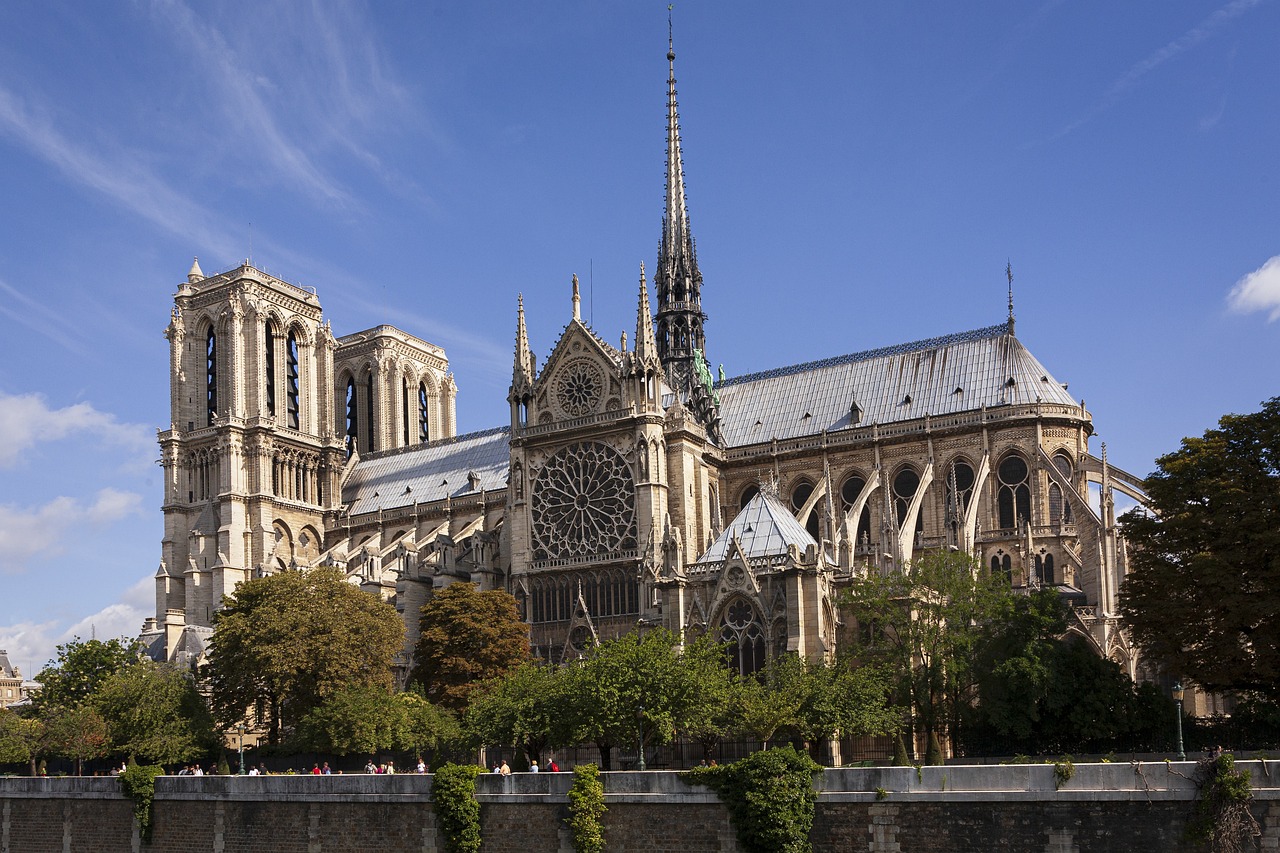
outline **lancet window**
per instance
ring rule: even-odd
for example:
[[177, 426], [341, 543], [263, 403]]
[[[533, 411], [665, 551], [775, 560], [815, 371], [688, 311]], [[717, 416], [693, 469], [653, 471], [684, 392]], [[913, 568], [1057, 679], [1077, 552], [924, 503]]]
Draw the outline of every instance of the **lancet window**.
[[[1051, 482], [1048, 491], [1049, 515], [1049, 522], [1054, 525], [1073, 522], [1073, 517], [1070, 503], [1066, 500], [1062, 488], [1055, 482]], [[1070, 482], [1073, 476], [1071, 460], [1063, 454], [1058, 454], [1053, 457], [1053, 464], [1063, 476]]]
[[[841, 488], [842, 509], [845, 514], [853, 507], [866, 485], [866, 479], [858, 473], [846, 478]], [[855, 548], [863, 548], [865, 543], [869, 544], [871, 526], [870, 507], [865, 503], [856, 522], [855, 529], [848, 532], [854, 536]]]
[[[812, 496], [814, 491], [814, 485], [807, 481], [802, 481], [793, 489], [791, 501], [794, 514], [798, 513]], [[820, 536], [819, 515], [815, 507], [802, 521], [806, 529], [816, 541]]]
[[264, 324], [264, 378], [266, 410], [269, 415], [274, 417], [276, 413], [275, 337], [272, 325], [269, 321]]
[[299, 393], [300, 380], [299, 375], [299, 350], [298, 343], [295, 333], [291, 331], [287, 339], [287, 386], [286, 384], [288, 426], [296, 430], [300, 428], [300, 416]]
[[347, 384], [345, 395], [346, 421], [347, 453], [348, 458], [356, 449], [359, 428], [358, 419], [358, 406], [355, 382], [353, 378], [349, 378]]
[[751, 675], [763, 669], [766, 662], [766, 638], [759, 616], [752, 604], [742, 597], [736, 597], [728, 603], [721, 616], [720, 639], [725, 645], [726, 658], [729, 668], [741, 675]]
[[207, 387], [206, 406], [206, 425], [211, 427], [217, 412], [218, 403], [217, 388], [218, 383], [217, 368], [218, 353], [217, 348], [217, 335], [212, 325], [208, 331], [206, 339], [206, 383]]
[[[909, 467], [903, 467], [895, 476], [893, 481], [894, 509], [898, 527], [901, 529], [905, 522], [912, 501], [920, 484], [920, 478], [916, 471]], [[923, 533], [923, 513], [917, 513], [915, 524], [915, 533]]]
[[418, 432], [419, 442], [424, 443], [428, 442], [430, 438], [429, 404], [427, 390], [425, 383], [420, 382], [418, 386]]
[[1025, 520], [1030, 521], [1030, 490], [1028, 482], [1029, 470], [1026, 462], [1019, 454], [1010, 454], [1001, 461], [998, 468], [999, 487], [997, 500], [999, 528], [1008, 530], [1016, 528]]

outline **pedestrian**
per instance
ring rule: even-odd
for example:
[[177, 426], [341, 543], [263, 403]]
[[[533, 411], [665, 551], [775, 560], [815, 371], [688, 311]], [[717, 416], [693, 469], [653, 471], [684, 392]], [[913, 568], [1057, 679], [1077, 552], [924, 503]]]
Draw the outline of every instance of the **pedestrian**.
[[500, 766], [500, 771], [501, 775], [505, 776], [509, 776], [511, 772], [510, 768], [506, 760], [502, 760]]
[[321, 772], [322, 775], [331, 775], [332, 771], [328, 763], [324, 762]]
[[491, 772], [491, 773], [496, 774], [501, 774], [501, 766], [499, 763], [495, 763]]
[[548, 768], [549, 772], [557, 773], [561, 771], [559, 766], [555, 760], [553, 756], [550, 760], [549, 758]]
[[374, 774], [377, 772], [377, 768], [373, 761], [369, 760], [366, 764], [364, 770], [365, 774]]
[[530, 772], [534, 773], [538, 773], [540, 769], [538, 763], [536, 759], [531, 761], [530, 768]]
[[427, 766], [423, 760], [421, 756], [419, 756], [417, 761], [416, 772], [419, 774], [423, 774], [427, 773]]

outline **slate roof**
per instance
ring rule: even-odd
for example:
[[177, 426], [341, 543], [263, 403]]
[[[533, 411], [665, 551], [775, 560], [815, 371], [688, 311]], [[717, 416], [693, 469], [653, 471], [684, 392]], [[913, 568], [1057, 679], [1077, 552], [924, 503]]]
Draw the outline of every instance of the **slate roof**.
[[7, 656], [7, 651], [0, 648], [0, 677], [11, 678], [13, 677], [13, 668]]
[[817, 546], [816, 541], [783, 504], [776, 498], [762, 492], [756, 494], [738, 514], [704, 554], [699, 557], [695, 564], [719, 563], [727, 558], [732, 542], [736, 538], [747, 559], [780, 556], [787, 553], [789, 545], [797, 545], [802, 552], [810, 545]]
[[473, 493], [467, 476], [473, 472], [479, 476], [478, 491], [505, 487], [509, 469], [509, 427], [500, 427], [419, 445], [371, 454], [360, 458], [344, 486], [342, 499], [353, 515], [429, 502]]
[[[721, 425], [728, 447], [806, 436], [861, 425], [882, 424], [1004, 405], [1043, 402], [1075, 406], [1079, 405], [1005, 326], [1001, 325], [836, 357], [728, 379], [719, 384]], [[855, 400], [862, 412], [858, 425], [852, 422], [851, 409]]]

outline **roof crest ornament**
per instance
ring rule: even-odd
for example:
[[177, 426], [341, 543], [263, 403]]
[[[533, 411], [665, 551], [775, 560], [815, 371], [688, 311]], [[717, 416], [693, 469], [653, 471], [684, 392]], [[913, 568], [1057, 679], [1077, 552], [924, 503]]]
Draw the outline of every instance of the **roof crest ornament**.
[[573, 311], [572, 316], [575, 321], [581, 322], [580, 309], [580, 293], [578, 277], [575, 272], [572, 276], [572, 305]]
[[1011, 268], [1011, 261], [1007, 260], [1006, 270], [1006, 274], [1008, 282], [1008, 331], [1012, 336], [1015, 332], [1015, 317], [1014, 310], [1013, 289], [1012, 285], [1013, 281], [1013, 276]]

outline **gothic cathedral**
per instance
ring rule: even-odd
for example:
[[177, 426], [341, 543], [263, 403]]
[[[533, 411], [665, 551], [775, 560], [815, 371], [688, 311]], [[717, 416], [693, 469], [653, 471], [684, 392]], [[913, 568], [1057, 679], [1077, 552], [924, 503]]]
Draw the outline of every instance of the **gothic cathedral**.
[[700, 272], [687, 209], [672, 50], [669, 46], [666, 189], [659, 254], [649, 280], [639, 269], [635, 337], [607, 343], [582, 319], [575, 277], [570, 321], [539, 367], [518, 300], [509, 425], [456, 436], [454, 382], [444, 350], [387, 325], [335, 339], [314, 293], [245, 265], [207, 278], [196, 263], [177, 291], [170, 327], [171, 423], [160, 435], [165, 478], [163, 558], [156, 576], [156, 613], [142, 633], [154, 656], [195, 662], [203, 654], [220, 601], [247, 577], [331, 565], [399, 609], [409, 632], [397, 666], [402, 676], [411, 668], [420, 608], [436, 590], [456, 581], [507, 590], [518, 599], [536, 654], [552, 662], [578, 656], [592, 643], [657, 624], [685, 636], [711, 633], [729, 643], [733, 667], [751, 673], [785, 650], [814, 659], [834, 653], [840, 626], [839, 591], [870, 573], [892, 572], [932, 549], [963, 551], [1019, 589], [1052, 588], [1072, 604], [1072, 628], [1135, 677], [1139, 663], [1118, 623], [1116, 594], [1127, 562], [1111, 502], [1114, 490], [1144, 501], [1142, 482], [1090, 453], [1091, 416], [1016, 338], [1013, 311], [998, 325], [736, 377], [711, 375]]

